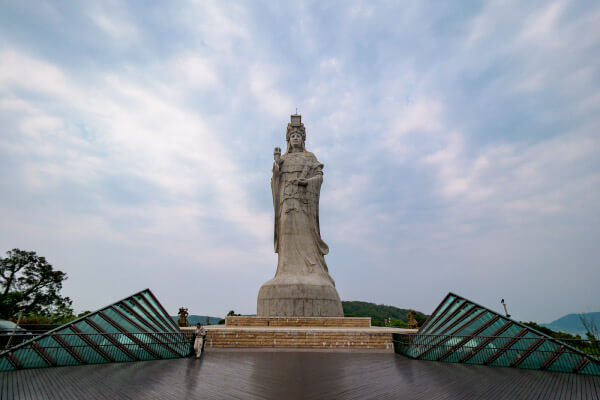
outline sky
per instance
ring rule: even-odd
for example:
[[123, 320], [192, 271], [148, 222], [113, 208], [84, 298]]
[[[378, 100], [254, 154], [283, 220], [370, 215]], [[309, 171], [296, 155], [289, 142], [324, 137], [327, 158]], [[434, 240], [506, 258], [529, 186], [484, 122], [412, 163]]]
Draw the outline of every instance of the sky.
[[593, 1], [346, 1], [245, 2], [223, 1], [133, 2], [0, 1], [0, 253], [15, 248], [35, 251], [68, 275], [62, 293], [72, 297], [76, 311], [96, 309], [149, 287], [173, 316], [182, 305], [192, 314], [222, 316], [230, 310], [253, 315], [260, 286], [274, 276], [278, 256], [273, 251], [273, 208], [270, 185], [274, 146], [285, 148], [285, 128], [296, 107], [307, 129], [307, 148], [325, 165], [320, 207], [321, 235], [331, 250], [325, 258], [342, 299], [367, 301], [430, 313], [449, 291], [499, 311], [502, 297], [515, 320], [549, 322], [567, 313], [600, 311], [600, 27], [600, 3]]

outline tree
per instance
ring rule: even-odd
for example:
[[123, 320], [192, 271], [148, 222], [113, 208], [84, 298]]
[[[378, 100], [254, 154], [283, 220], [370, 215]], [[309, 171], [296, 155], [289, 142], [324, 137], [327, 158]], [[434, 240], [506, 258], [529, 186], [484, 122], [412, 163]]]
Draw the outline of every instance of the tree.
[[0, 258], [0, 318], [8, 319], [22, 311], [25, 316], [34, 315], [56, 318], [72, 316], [73, 312], [71, 299], [60, 295], [63, 281], [67, 279], [67, 275], [63, 271], [54, 270], [52, 265], [48, 263], [44, 257], [38, 256], [35, 252], [16, 249], [7, 252], [6, 258]]
[[589, 340], [596, 341], [600, 340], [600, 329], [593, 318], [589, 317], [584, 314], [579, 314], [578, 316], [582, 324], [586, 330], [586, 335]]

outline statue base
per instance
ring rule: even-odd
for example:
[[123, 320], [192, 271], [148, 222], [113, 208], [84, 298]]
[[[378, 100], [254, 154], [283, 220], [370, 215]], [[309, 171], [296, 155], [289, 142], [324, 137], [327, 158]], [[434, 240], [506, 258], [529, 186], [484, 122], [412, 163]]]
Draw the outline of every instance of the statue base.
[[272, 316], [277, 317], [343, 317], [343, 311], [341, 302], [337, 291], [333, 285], [328, 282], [323, 284], [309, 282], [283, 283], [276, 278], [267, 282], [261, 287], [258, 295], [257, 308], [257, 316], [262, 317]]

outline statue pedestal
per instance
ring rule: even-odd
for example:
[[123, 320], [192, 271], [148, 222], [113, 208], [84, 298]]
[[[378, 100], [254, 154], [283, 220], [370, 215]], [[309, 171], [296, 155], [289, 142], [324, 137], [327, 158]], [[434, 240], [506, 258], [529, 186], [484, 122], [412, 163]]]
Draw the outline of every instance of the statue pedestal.
[[341, 301], [335, 287], [329, 282], [286, 282], [282, 279], [275, 278], [267, 282], [261, 287], [258, 295], [257, 308], [257, 317], [344, 317]]

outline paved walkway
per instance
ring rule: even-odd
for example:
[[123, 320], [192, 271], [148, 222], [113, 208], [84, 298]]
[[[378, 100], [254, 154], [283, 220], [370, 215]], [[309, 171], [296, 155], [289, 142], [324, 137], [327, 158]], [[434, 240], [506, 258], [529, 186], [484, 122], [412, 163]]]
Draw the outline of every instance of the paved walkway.
[[515, 369], [412, 360], [396, 354], [367, 353], [283, 352], [225, 352], [207, 351], [200, 360], [189, 358], [183, 359], [14, 371], [0, 373], [0, 398], [5, 399], [216, 399], [226, 398], [255, 399], [519, 399], [600, 399], [600, 377]]

